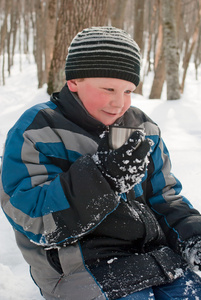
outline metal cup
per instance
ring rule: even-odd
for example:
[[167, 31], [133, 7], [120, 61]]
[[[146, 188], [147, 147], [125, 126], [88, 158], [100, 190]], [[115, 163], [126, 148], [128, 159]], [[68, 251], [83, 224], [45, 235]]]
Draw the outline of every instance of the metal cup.
[[122, 127], [118, 126], [112, 126], [110, 127], [109, 136], [109, 145], [111, 149], [116, 149], [120, 147], [127, 141], [130, 136], [134, 131], [139, 130], [143, 132], [143, 129], [137, 128]]

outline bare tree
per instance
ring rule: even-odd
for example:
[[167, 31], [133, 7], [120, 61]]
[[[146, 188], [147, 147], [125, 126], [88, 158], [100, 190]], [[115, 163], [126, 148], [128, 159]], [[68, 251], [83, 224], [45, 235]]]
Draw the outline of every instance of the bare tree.
[[199, 37], [200, 32], [199, 32], [201, 25], [201, 7], [199, 6], [199, 2], [197, 2], [198, 6], [193, 10], [198, 14], [195, 17], [196, 22], [194, 26], [194, 30], [192, 34], [191, 35], [191, 42], [190, 46], [188, 41], [188, 43], [186, 43], [186, 49], [183, 61], [183, 75], [181, 85], [181, 91], [183, 94], [185, 82], [187, 71], [192, 54]]
[[112, 26], [119, 28], [124, 29], [125, 15], [126, 6], [127, 4], [127, 0], [109, 0], [109, 15], [110, 21]]
[[158, 11], [159, 22], [157, 40], [155, 51], [154, 70], [154, 79], [152, 85], [151, 91], [149, 97], [151, 99], [160, 99], [161, 97], [162, 89], [164, 84], [165, 78], [165, 65], [163, 39], [163, 27], [162, 23], [161, 0], [157, 3], [159, 4]]
[[53, 57], [53, 54], [55, 39], [56, 28], [57, 20], [58, 6], [59, 2], [55, 0], [46, 0], [45, 12], [44, 13], [45, 15], [44, 20], [45, 18], [44, 37], [44, 60], [45, 58], [44, 74], [43, 79], [45, 83], [47, 82], [51, 64], [51, 61]]
[[5, 83], [5, 57], [6, 43], [8, 36], [7, 37], [8, 27], [7, 29], [8, 20], [11, 9], [11, 0], [9, 0], [3, 3], [2, 4], [3, 7], [5, 12], [4, 15], [3, 21], [2, 22], [0, 32], [0, 55], [3, 55], [2, 62], [2, 80], [3, 86]]
[[145, 0], [135, 0], [134, 5], [134, 38], [141, 50], [142, 55], [144, 51], [144, 14], [145, 6], [144, 8], [145, 2]]
[[53, 57], [50, 70], [48, 82], [48, 93], [51, 94], [52, 92], [61, 88], [65, 81], [64, 69], [68, 46], [75, 35], [84, 28], [92, 26], [105, 25], [107, 13], [107, 0], [100, 1], [98, 0], [61, 0], [55, 37], [56, 37], [54, 48]]
[[150, 0], [146, 6], [145, 15], [144, 29], [147, 34], [146, 46], [147, 50], [146, 55], [146, 64], [147, 66], [144, 71], [146, 76], [151, 70], [151, 66], [152, 64], [151, 59], [151, 55], [153, 43], [152, 44], [154, 32], [157, 14], [158, 6], [158, 0]]
[[[24, 3], [24, 8], [22, 12], [23, 16], [24, 28], [24, 53], [27, 54], [29, 53], [29, 47], [30, 31], [30, 27], [29, 23], [30, 21], [30, 17], [29, 13], [30, 13], [31, 0], [26, 0]], [[16, 3], [19, 8], [19, 1], [16, 0], [17, 3]], [[17, 7], [16, 8], [17, 10]], [[18, 10], [19, 12], [19, 9]]]
[[[144, 4], [145, 4], [144, 0], [135, 0], [134, 5], [134, 39], [137, 43], [139, 46], [141, 51], [141, 55], [143, 56], [144, 50]], [[142, 94], [142, 88], [143, 84], [142, 80], [141, 80], [136, 90], [135, 89], [135, 93], [143, 95]]]
[[[137, 42], [141, 48], [142, 64], [141, 81], [136, 93], [142, 93], [143, 83], [149, 72], [154, 72], [154, 78], [149, 98], [160, 98], [164, 80], [167, 80], [167, 99], [179, 99], [180, 93], [178, 79], [178, 65], [182, 66], [181, 91], [183, 91], [190, 61], [194, 61], [195, 73], [197, 74], [201, 64], [201, 0], [95, 0], [0, 0], [0, 84], [5, 84], [6, 73], [10, 74], [12, 70], [14, 52], [20, 53], [20, 68], [23, 68], [21, 56], [25, 54], [28, 59], [30, 54], [34, 53], [37, 68], [38, 82], [39, 87], [48, 82], [48, 92], [59, 89], [65, 80], [64, 75], [64, 67], [68, 46], [76, 33], [86, 27], [94, 26], [109, 25], [125, 29]], [[30, 41], [33, 37], [32, 49]], [[159, 11], [162, 5], [163, 13]]]
[[200, 66], [201, 62], [201, 25], [200, 23], [199, 35], [198, 39], [197, 46], [195, 53], [194, 61], [196, 74], [196, 78], [198, 81], [198, 67]]
[[36, 46], [35, 51], [35, 59], [37, 66], [38, 85], [39, 89], [44, 83], [44, 74], [43, 61], [44, 41], [44, 28], [45, 24], [44, 19], [44, 8], [43, 1], [39, 0], [35, 0], [35, 4], [36, 20], [36, 33], [35, 42]]
[[169, 100], [180, 99], [179, 73], [179, 52], [177, 43], [176, 30], [175, 6], [177, 0], [162, 0], [162, 5], [163, 27], [164, 50], [165, 60], [165, 69], [167, 88], [167, 99]]

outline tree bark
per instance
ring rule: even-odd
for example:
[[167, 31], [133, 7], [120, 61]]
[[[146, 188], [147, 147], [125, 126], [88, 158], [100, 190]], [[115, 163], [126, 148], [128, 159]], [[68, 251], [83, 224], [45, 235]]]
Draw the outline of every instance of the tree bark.
[[177, 0], [162, 0], [162, 5], [163, 27], [164, 50], [165, 62], [165, 69], [167, 88], [167, 100], [171, 100], [180, 99], [179, 73], [179, 53], [177, 44], [176, 29], [175, 5]]
[[51, 61], [53, 57], [54, 44], [55, 40], [56, 27], [57, 11], [57, 1], [55, 0], [46, 0], [46, 12], [45, 10], [46, 17], [46, 21], [44, 43], [45, 64], [44, 77], [44, 82], [47, 82], [48, 78], [48, 75], [50, 71]]
[[[151, 68], [151, 60], [150, 56], [151, 56], [152, 45], [152, 41], [154, 33], [154, 28], [156, 20], [156, 16], [157, 8], [156, 0], [151, 0], [153, 1], [149, 1], [148, 4], [147, 21], [145, 18], [145, 24], [144, 24], [148, 34], [147, 45], [146, 63], [145, 72], [146, 75], [150, 72]], [[153, 3], [151, 2], [154, 1]]]
[[163, 47], [163, 33], [162, 18], [161, 1], [159, 1], [158, 12], [159, 10], [159, 20], [158, 33], [155, 51], [154, 70], [154, 79], [152, 85], [151, 91], [149, 97], [151, 99], [160, 99], [165, 79], [165, 63]]
[[197, 46], [195, 54], [194, 61], [196, 73], [196, 80], [198, 80], [198, 68], [201, 63], [201, 23], [200, 25], [199, 35], [198, 39]]
[[44, 41], [44, 34], [43, 36], [44, 30], [44, 23], [43, 4], [44, 3], [39, 0], [36, 0], [35, 4], [36, 18], [36, 40], [35, 59], [37, 66], [38, 86], [38, 88], [41, 88], [44, 83], [44, 76], [43, 61]]
[[144, 7], [145, 1], [143, 0], [135, 0], [134, 5], [134, 39], [140, 47], [142, 56], [143, 56], [144, 48]]
[[[8, 22], [8, 18], [10, 14], [11, 10], [11, 0], [9, 0], [4, 3], [5, 8], [4, 19], [1, 26], [0, 33], [0, 55], [3, 55], [2, 56], [2, 84], [5, 85], [5, 58], [6, 44], [7, 42], [7, 47], [9, 46], [9, 42], [8, 25], [7, 27]], [[10, 59], [10, 55], [8, 53], [8, 59]], [[0, 57], [1, 59], [1, 56]]]
[[[134, 5], [134, 39], [137, 43], [139, 45], [141, 53], [141, 57], [143, 57], [144, 51], [144, 0], [135, 0]], [[143, 94], [143, 84], [142, 79], [135, 91], [136, 94]]]
[[149, 97], [149, 99], [159, 99], [161, 98], [161, 94], [162, 92], [163, 86], [165, 79], [165, 62], [164, 58], [163, 51], [162, 52], [159, 59], [155, 72], [155, 74], [151, 90]]
[[190, 59], [194, 49], [196, 43], [198, 39], [199, 34], [199, 30], [201, 22], [201, 8], [198, 13], [197, 20], [195, 27], [194, 33], [193, 34], [191, 44], [189, 51], [187, 51], [185, 56], [183, 66], [184, 70], [182, 80], [181, 87], [181, 91], [183, 94], [185, 82], [187, 71], [189, 65]]
[[127, 3], [127, 0], [109, 0], [109, 15], [112, 27], [113, 26], [119, 28], [124, 29], [125, 15], [125, 11]]
[[95, 0], [61, 0], [55, 37], [56, 37], [53, 54], [53, 58], [51, 64], [48, 81], [48, 87], [47, 91], [50, 95], [53, 91], [60, 90], [65, 82], [65, 72], [64, 72], [67, 50], [72, 40], [77, 33], [87, 27], [105, 25], [108, 8], [107, 5], [107, 0], [101, 0], [103, 1]]

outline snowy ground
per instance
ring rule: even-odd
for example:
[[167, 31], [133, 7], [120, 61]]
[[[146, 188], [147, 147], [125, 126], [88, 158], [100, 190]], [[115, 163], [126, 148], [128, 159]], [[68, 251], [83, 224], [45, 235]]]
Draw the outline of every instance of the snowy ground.
[[[132, 104], [144, 110], [160, 127], [162, 131], [162, 135], [170, 152], [173, 166], [173, 172], [180, 180], [183, 184], [183, 193], [192, 203], [197, 209], [201, 211], [201, 197], [200, 193], [201, 171], [201, 73], [200, 69], [199, 81], [195, 81], [194, 71], [189, 70], [184, 94], [180, 100], [174, 101], [165, 101], [165, 90], [163, 93], [163, 100], [148, 100], [147, 96], [149, 92], [151, 78], [146, 79], [144, 92], [146, 96], [133, 95], [133, 100]], [[19, 66], [16, 64], [12, 71], [12, 76], [6, 80], [6, 86], [0, 86], [0, 156], [2, 155], [3, 147], [7, 131], [8, 131], [25, 109], [39, 102], [44, 102], [49, 100], [45, 86], [39, 90], [37, 89], [36, 68], [31, 57], [32, 62], [31, 64], [24, 60], [23, 63], [23, 72], [19, 73]], [[15, 243], [13, 232], [11, 227], [0, 209], [0, 239], [1, 243], [0, 250], [0, 300], [39, 300], [43, 299], [40, 295], [39, 291], [30, 278], [28, 265], [24, 261]]]

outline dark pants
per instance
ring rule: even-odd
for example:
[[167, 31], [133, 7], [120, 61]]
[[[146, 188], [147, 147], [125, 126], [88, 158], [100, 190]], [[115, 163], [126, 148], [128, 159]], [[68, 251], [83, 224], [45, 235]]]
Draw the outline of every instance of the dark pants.
[[176, 279], [173, 283], [145, 289], [123, 298], [119, 299], [120, 300], [171, 300], [169, 299], [176, 300], [201, 300], [201, 278], [193, 272], [189, 271], [187, 271], [184, 275], [183, 277]]

